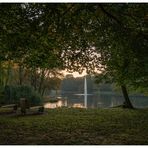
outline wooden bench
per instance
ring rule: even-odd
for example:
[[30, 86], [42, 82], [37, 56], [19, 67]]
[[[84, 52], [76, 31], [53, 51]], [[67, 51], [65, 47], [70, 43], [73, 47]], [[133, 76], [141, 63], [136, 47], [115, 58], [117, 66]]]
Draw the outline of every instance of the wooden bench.
[[18, 107], [18, 105], [16, 104], [11, 104], [2, 106], [0, 107], [4, 108], [13, 108], [14, 111], [17, 111]]
[[38, 113], [43, 113], [44, 111], [44, 106], [35, 106], [30, 108], [33, 110], [37, 110]]

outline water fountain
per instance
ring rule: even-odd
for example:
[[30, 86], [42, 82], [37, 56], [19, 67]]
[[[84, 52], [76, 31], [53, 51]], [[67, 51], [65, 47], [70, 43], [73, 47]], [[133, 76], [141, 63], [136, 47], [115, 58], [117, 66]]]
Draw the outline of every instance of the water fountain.
[[87, 105], [87, 96], [90, 95], [94, 95], [92, 94], [88, 94], [87, 91], [87, 79], [85, 75], [84, 80], [84, 94], [74, 94], [77, 95], [81, 95], [79, 96], [83, 95], [84, 97], [84, 108], [85, 108], [89, 107]]
[[85, 75], [84, 84], [84, 107], [87, 108], [87, 94], [88, 96], [87, 91], [87, 80]]

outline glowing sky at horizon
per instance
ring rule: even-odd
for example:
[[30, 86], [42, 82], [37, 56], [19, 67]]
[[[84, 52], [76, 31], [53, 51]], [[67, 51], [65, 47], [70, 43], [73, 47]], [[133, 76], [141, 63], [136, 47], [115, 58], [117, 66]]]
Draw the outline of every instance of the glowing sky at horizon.
[[77, 72], [71, 72], [73, 73], [68, 72], [65, 70], [62, 71], [64, 75], [65, 76], [69, 74], [72, 74], [74, 78], [75, 77], [82, 77], [86, 75], [86, 71], [83, 71], [82, 74], [80, 74]]

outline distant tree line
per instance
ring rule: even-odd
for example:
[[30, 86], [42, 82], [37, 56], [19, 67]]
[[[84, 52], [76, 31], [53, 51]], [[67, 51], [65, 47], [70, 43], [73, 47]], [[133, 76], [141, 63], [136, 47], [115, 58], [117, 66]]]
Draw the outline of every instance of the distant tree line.
[[[61, 85], [61, 93], [68, 93], [68, 92], [72, 94], [77, 93], [82, 93], [80, 94], [84, 93], [84, 77], [73, 77], [73, 75], [66, 75], [66, 77], [62, 80]], [[95, 76], [88, 75], [86, 76], [87, 82], [87, 92], [91, 94], [95, 92], [102, 91], [110, 91], [114, 90], [114, 86], [113, 88], [112, 84], [108, 83], [102, 83], [104, 82], [97, 84], [96, 81]]]

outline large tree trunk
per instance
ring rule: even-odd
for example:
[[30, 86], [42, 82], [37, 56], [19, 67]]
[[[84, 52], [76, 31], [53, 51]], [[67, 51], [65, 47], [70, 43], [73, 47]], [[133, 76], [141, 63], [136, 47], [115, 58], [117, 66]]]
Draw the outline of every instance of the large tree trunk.
[[19, 65], [19, 85], [22, 85], [23, 81], [23, 69], [22, 65]]
[[0, 60], [0, 87], [3, 86], [3, 71], [2, 62]]
[[45, 86], [42, 90], [41, 95], [43, 96], [46, 89]]
[[34, 88], [36, 92], [37, 89], [37, 73], [35, 68], [34, 73]]
[[43, 88], [44, 81], [45, 77], [45, 69], [43, 69], [41, 73], [40, 81], [38, 91], [41, 95], [41, 92]]
[[37, 79], [36, 68], [32, 68], [31, 73], [31, 85], [34, 89], [36, 92], [37, 88]]
[[133, 109], [134, 108], [129, 98], [127, 90], [125, 85], [122, 85], [121, 87], [122, 91], [125, 101], [125, 107], [128, 108]]
[[8, 61], [7, 74], [6, 85], [11, 85], [11, 65], [10, 60]]

